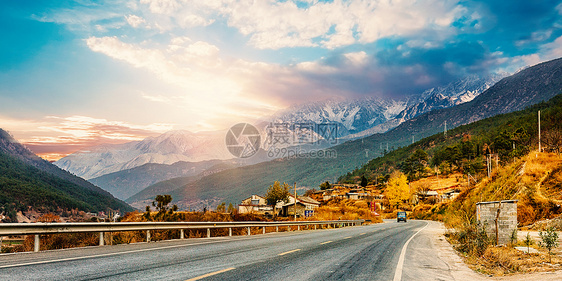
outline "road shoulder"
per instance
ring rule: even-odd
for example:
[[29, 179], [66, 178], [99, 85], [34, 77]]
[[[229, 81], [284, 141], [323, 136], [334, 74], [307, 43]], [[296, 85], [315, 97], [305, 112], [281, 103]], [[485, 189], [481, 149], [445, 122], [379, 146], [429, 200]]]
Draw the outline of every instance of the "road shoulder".
[[488, 280], [515, 281], [519, 280], [532, 281], [555, 280], [562, 280], [562, 270], [551, 272], [530, 273], [522, 274], [518, 274], [507, 276], [495, 277], [491, 277], [475, 272], [466, 265], [463, 260], [454, 250], [451, 245], [444, 236], [446, 230], [442, 223], [439, 222], [429, 221], [429, 225], [424, 230], [421, 234], [429, 236], [437, 252], [439, 259], [448, 264], [450, 272], [449, 273], [453, 280], [465, 281]]

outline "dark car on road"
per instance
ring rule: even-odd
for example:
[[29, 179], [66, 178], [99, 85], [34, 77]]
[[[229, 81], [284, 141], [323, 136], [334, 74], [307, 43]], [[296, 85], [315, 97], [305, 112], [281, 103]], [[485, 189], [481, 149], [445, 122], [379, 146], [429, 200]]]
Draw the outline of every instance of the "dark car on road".
[[406, 222], [407, 221], [407, 217], [406, 212], [397, 212], [397, 222], [404, 221], [402, 222]]

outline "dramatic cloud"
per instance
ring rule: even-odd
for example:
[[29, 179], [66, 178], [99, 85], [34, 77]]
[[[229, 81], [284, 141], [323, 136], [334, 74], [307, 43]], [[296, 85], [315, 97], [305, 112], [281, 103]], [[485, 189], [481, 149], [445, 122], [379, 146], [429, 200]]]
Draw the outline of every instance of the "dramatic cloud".
[[28, 147], [34, 152], [45, 159], [50, 160], [55, 160], [82, 149], [97, 145], [109, 143], [120, 143], [141, 140], [149, 136], [155, 136], [173, 129], [173, 125], [157, 123], [141, 125], [118, 121], [114, 121], [83, 116], [71, 116], [67, 117], [47, 116], [38, 121], [33, 120], [0, 118], [0, 127], [6, 128], [14, 126], [19, 130], [11, 132], [15, 138]]
[[[562, 5], [560, 1], [448, 0], [346, 0], [324, 1], [317, 0], [249, 1], [225, 0], [190, 1], [186, 0], [139, 0], [104, 1], [71, 1], [22, 3], [18, 1], [3, 3], [0, 20], [6, 28], [0, 34], [9, 43], [1, 46], [0, 83], [0, 112], [7, 118], [20, 120], [27, 114], [37, 136], [31, 138], [20, 122], [5, 123], [4, 127], [21, 136], [36, 149], [50, 141], [69, 144], [104, 141], [121, 142], [159, 130], [145, 128], [133, 133], [130, 124], [145, 123], [174, 124], [174, 129], [211, 130], [227, 128], [235, 122], [251, 122], [292, 105], [332, 98], [359, 98], [369, 96], [403, 99], [432, 87], [441, 86], [468, 75], [516, 71], [523, 67], [562, 56]], [[86, 123], [87, 130], [60, 129], [64, 122], [81, 123], [76, 120], [51, 119], [44, 126], [42, 116], [84, 116], [95, 116], [100, 124]], [[122, 120], [120, 125], [106, 120]]]

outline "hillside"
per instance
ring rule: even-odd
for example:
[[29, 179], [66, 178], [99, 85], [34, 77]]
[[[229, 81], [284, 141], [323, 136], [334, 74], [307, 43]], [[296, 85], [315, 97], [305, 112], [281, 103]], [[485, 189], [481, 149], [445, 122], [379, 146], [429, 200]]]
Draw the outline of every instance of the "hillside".
[[[465, 149], [470, 146], [470, 151], [467, 155], [472, 158], [471, 163], [465, 159], [460, 159], [459, 164], [466, 164], [467, 172], [475, 162], [482, 161], [484, 154], [484, 148], [489, 147], [492, 153], [499, 153], [503, 160], [508, 160], [526, 153], [525, 146], [529, 149], [538, 146], [537, 112], [541, 109], [541, 124], [543, 139], [543, 146], [547, 145], [547, 139], [543, 138], [551, 131], [560, 131], [560, 121], [562, 117], [562, 93], [547, 102], [540, 103], [524, 110], [495, 116], [450, 130], [446, 136], [441, 133], [425, 138], [412, 145], [391, 152], [384, 157], [376, 158], [361, 167], [350, 172], [340, 177], [339, 182], [356, 182], [364, 175], [371, 180], [376, 176], [386, 174], [396, 168], [418, 149], [422, 149], [428, 153], [430, 158], [433, 162], [437, 160], [431, 158], [437, 154], [442, 158], [444, 153], [452, 154], [458, 153], [456, 149]], [[526, 137], [515, 140], [517, 130], [525, 132]], [[500, 144], [502, 134], [509, 138], [507, 144]], [[512, 150], [513, 141], [516, 145], [516, 150]], [[474, 173], [479, 171], [471, 171]]]
[[109, 192], [117, 198], [124, 200], [153, 184], [162, 181], [172, 178], [181, 177], [188, 177], [197, 175], [205, 171], [209, 173], [223, 169], [226, 167], [231, 168], [235, 167], [235, 164], [229, 165], [226, 164], [218, 166], [216, 165], [228, 161], [224, 160], [208, 160], [210, 161], [192, 162], [181, 161], [168, 165], [164, 164], [148, 163], [141, 166], [112, 173], [91, 179], [88, 181], [94, 184]]
[[39, 212], [56, 212], [73, 209], [95, 212], [108, 210], [133, 211], [132, 207], [112, 196], [107, 192], [92, 184], [67, 172], [36, 156], [10, 136], [7, 132], [0, 129], [0, 190], [0, 203], [3, 210], [10, 220], [15, 221], [15, 211], [28, 211], [28, 206]]
[[[337, 154], [337, 157], [312, 158], [305, 155], [301, 158], [284, 158], [249, 166], [228, 170], [205, 177], [174, 191], [175, 202], [182, 206], [200, 207], [206, 204], [212, 204], [222, 200], [235, 203], [252, 193], [263, 194], [268, 186], [277, 180], [291, 183], [296, 182], [299, 187], [317, 187], [320, 182], [333, 181], [339, 176], [359, 167], [375, 157], [383, 155], [387, 147], [391, 150], [411, 144], [413, 136], [417, 140], [442, 132], [446, 120], [448, 128], [452, 128], [499, 114], [520, 110], [539, 102], [547, 100], [562, 92], [562, 58], [528, 68], [514, 75], [503, 79], [471, 101], [454, 107], [428, 112], [405, 122], [396, 128], [384, 134], [376, 134], [360, 140], [349, 141], [325, 151], [329, 155]], [[494, 120], [488, 121], [493, 124]]]

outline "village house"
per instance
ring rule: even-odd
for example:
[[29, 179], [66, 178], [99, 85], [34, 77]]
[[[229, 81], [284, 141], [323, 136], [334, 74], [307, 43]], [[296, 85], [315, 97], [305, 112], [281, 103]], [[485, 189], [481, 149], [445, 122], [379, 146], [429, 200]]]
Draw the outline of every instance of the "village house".
[[252, 196], [243, 200], [238, 206], [238, 212], [241, 214], [250, 213], [254, 213], [264, 215], [273, 215], [273, 206], [267, 205], [267, 201], [264, 197], [257, 195], [252, 195]]
[[[315, 209], [319, 207], [320, 203], [312, 198], [304, 196], [298, 196], [296, 200], [294, 195], [290, 195], [288, 202], [281, 206], [281, 216], [294, 216], [296, 210], [296, 217], [304, 217], [313, 216]], [[296, 202], [296, 208], [295, 205], [295, 200]]]

